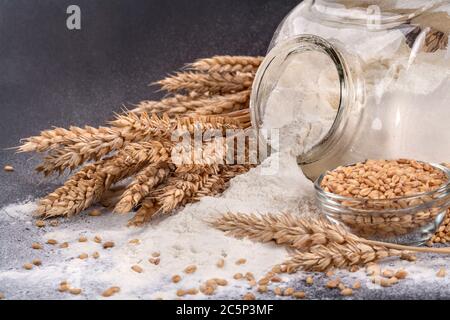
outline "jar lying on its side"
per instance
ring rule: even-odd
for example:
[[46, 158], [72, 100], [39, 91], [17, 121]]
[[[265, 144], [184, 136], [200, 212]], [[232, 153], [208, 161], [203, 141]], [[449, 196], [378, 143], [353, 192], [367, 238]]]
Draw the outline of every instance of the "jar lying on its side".
[[[253, 126], [259, 129], [261, 138], [275, 149], [282, 150], [285, 144], [294, 152], [305, 175], [313, 181], [321, 174], [336, 167], [369, 159], [386, 159], [407, 158], [436, 163], [450, 162], [450, 131], [448, 127], [450, 116], [450, 52], [448, 44], [450, 29], [450, 1], [441, 0], [419, 1], [305, 0], [286, 17], [276, 32], [268, 53], [255, 78], [250, 105]], [[267, 132], [274, 129], [279, 130], [279, 138], [272, 139]]]
[[444, 173], [446, 178], [440, 186], [428, 192], [398, 197], [373, 197], [377, 199], [344, 196], [324, 190], [324, 179], [329, 177], [329, 173], [321, 175], [315, 183], [316, 195], [319, 205], [326, 216], [332, 220], [343, 224], [353, 233], [366, 239], [410, 245], [420, 245], [426, 243], [435, 234], [446, 215], [450, 204], [450, 169], [440, 165], [430, 165], [431, 167]]

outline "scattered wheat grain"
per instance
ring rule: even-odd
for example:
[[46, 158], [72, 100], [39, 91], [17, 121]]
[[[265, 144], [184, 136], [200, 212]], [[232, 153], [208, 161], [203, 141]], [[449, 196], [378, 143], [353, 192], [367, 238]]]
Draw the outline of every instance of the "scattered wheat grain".
[[248, 293], [243, 296], [243, 300], [249, 301], [254, 300], [256, 300], [256, 298], [254, 294], [252, 293]]
[[440, 278], [442, 278], [446, 277], [447, 274], [446, 269], [442, 268], [437, 272], [436, 276]]
[[103, 248], [106, 249], [113, 248], [115, 246], [114, 242], [110, 241], [107, 241], [109, 242], [105, 242], [103, 245]]
[[181, 280], [182, 279], [180, 275], [174, 275], [173, 277], [172, 275], [171, 281], [174, 283], [179, 283]]
[[88, 258], [88, 254], [84, 253], [81, 254], [77, 257], [82, 260], [84, 260]]
[[103, 297], [110, 297], [120, 292], [120, 287], [114, 286], [115, 287], [111, 287], [105, 290], [102, 294]]
[[42, 265], [42, 261], [39, 259], [34, 259], [32, 262], [32, 264], [36, 266], [40, 266]]
[[299, 292], [294, 292], [292, 296], [297, 299], [304, 299], [306, 296], [305, 292], [301, 291], [297, 291]]
[[135, 272], [138, 273], [142, 273], [144, 271], [143, 268], [138, 265], [134, 265], [130, 268]]
[[5, 165], [4, 167], [4, 171], [7, 172], [12, 172], [14, 171], [14, 167], [10, 165]]
[[33, 243], [31, 247], [33, 248], [31, 249], [40, 250], [43, 248], [41, 244], [39, 243]]
[[342, 296], [352, 296], [353, 294], [353, 290], [349, 288], [343, 288], [345, 289], [341, 290], [341, 292], [340, 292]]

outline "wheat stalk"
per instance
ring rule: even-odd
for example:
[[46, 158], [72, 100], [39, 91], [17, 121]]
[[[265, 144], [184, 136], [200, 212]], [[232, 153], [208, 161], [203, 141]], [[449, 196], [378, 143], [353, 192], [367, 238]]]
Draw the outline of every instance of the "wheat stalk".
[[127, 188], [124, 192], [120, 200], [115, 207], [114, 211], [118, 213], [126, 213], [130, 212], [133, 208], [137, 207], [141, 200], [145, 198], [155, 188], [165, 180], [170, 174], [171, 170], [167, 164], [161, 165], [151, 165], [145, 168], [136, 174], [133, 181]]
[[216, 56], [204, 59], [200, 59], [191, 64], [187, 66], [188, 69], [192, 69], [197, 71], [210, 72], [220, 72], [218, 73], [227, 72], [251, 72], [255, 73], [261, 64], [263, 59], [262, 57], [240, 56]]
[[105, 191], [112, 185], [134, 174], [150, 163], [157, 163], [169, 160], [169, 155], [167, 151], [161, 143], [153, 141], [148, 143], [130, 144], [120, 151], [113, 157], [101, 160], [93, 164], [88, 165], [82, 169], [68, 180], [64, 185], [56, 190], [40, 201], [37, 214], [46, 218], [58, 216], [71, 216], [80, 212], [100, 200]]
[[192, 95], [186, 96], [177, 94], [172, 97], [166, 98], [159, 101], [143, 101], [139, 103], [135, 109], [131, 110], [131, 112], [138, 113], [146, 112], [151, 113], [165, 113], [171, 116], [183, 114], [190, 115], [196, 114], [205, 115], [223, 115], [235, 111], [248, 108], [249, 103], [250, 91], [246, 90], [240, 92], [228, 94], [211, 96], [211, 97], [206, 96]]
[[174, 75], [155, 83], [161, 86], [162, 89], [169, 92], [186, 91], [193, 91], [199, 93], [209, 93], [220, 94], [233, 93], [249, 89], [252, 86], [254, 78], [254, 74], [250, 73], [233, 72], [223, 73], [213, 72], [209, 73], [179, 72]]

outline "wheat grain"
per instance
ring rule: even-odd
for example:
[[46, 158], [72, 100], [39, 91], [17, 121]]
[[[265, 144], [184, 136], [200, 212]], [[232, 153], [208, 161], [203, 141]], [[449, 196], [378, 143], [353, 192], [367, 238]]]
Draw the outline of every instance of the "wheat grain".
[[217, 72], [206, 73], [188, 72], [179, 72], [155, 83], [160, 86], [164, 90], [169, 92], [186, 91], [192, 91], [200, 93], [208, 93], [221, 94], [232, 93], [245, 90], [251, 87], [253, 83], [254, 74], [249, 72], [225, 72], [221, 73]]
[[114, 247], [115, 246], [114, 242], [110, 241], [107, 242], [106, 241], [103, 245], [104, 250], [105, 249], [109, 249]]
[[169, 157], [167, 151], [161, 143], [153, 141], [152, 142], [136, 144], [130, 144], [120, 151], [116, 156], [99, 161], [93, 164], [88, 165], [71, 178], [61, 187], [40, 201], [37, 214], [44, 217], [67, 216], [71, 216], [78, 213], [87, 208], [99, 200], [103, 194], [111, 185], [120, 181], [134, 174], [150, 163], [155, 163], [166, 161]]
[[33, 268], [33, 264], [29, 263], [25, 263], [23, 266], [24, 269], [27, 270], [32, 270]]
[[212, 72], [256, 72], [256, 71], [262, 62], [263, 57], [242, 56], [215, 56], [210, 58], [200, 59], [191, 64], [187, 66], [188, 69], [192, 69], [197, 71]]
[[34, 259], [32, 262], [32, 264], [36, 266], [40, 266], [42, 265], [42, 261], [39, 259]]
[[120, 288], [116, 286], [115, 287], [111, 287], [104, 291], [102, 294], [103, 297], [110, 297], [114, 295], [115, 294], [120, 292]]

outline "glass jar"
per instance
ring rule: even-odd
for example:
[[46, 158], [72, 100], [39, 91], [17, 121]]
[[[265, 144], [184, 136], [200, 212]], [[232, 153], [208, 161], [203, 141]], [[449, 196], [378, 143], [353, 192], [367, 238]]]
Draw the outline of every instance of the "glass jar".
[[250, 105], [253, 125], [259, 130], [261, 138], [275, 149], [283, 147], [274, 145], [268, 131], [276, 129], [279, 133], [279, 143], [291, 146], [305, 175], [313, 181], [324, 172], [340, 166], [371, 159], [388, 159], [409, 158], [433, 163], [450, 162], [450, 53], [448, 42], [450, 27], [450, 1], [410, 1], [306, 0], [296, 7], [283, 21], [276, 32], [266, 57], [255, 78]]

